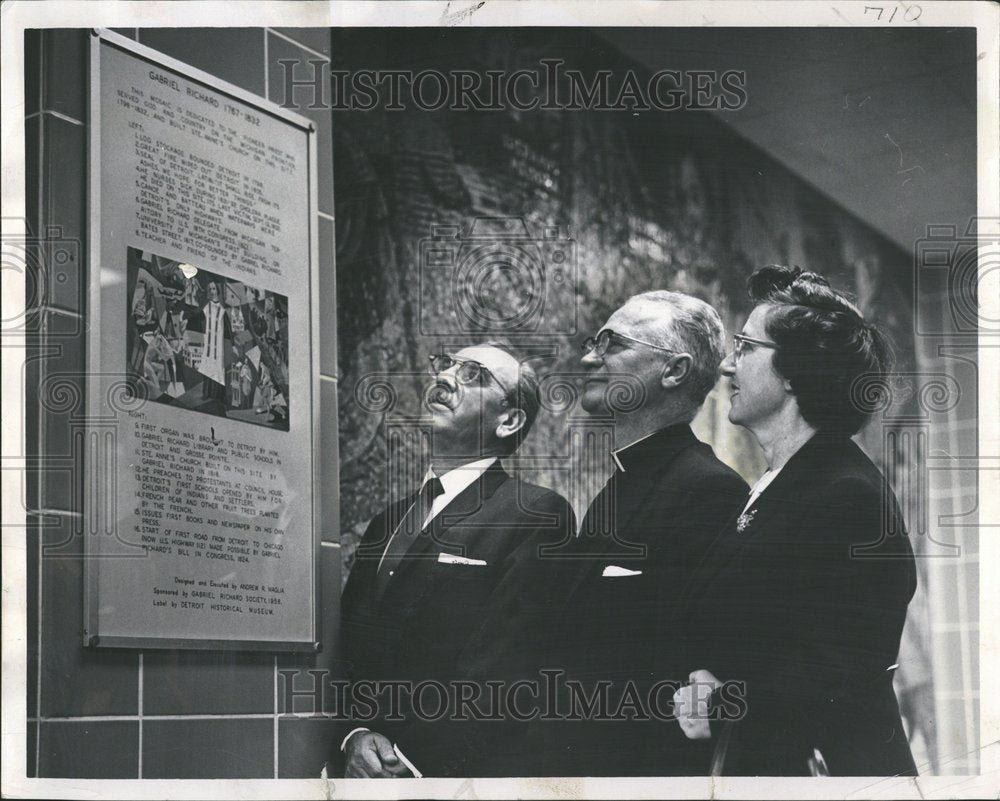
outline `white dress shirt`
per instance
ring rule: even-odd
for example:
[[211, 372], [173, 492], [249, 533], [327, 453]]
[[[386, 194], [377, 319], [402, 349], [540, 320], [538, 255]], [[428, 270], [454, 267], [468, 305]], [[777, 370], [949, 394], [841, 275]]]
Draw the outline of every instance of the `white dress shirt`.
[[[425, 529], [433, 519], [439, 515], [447, 506], [453, 500], [485, 472], [496, 461], [498, 457], [489, 457], [454, 468], [439, 477], [443, 490], [434, 500], [431, 510], [422, 523], [421, 531]], [[435, 475], [432, 465], [425, 475], [421, 487]], [[380, 569], [392, 538], [390, 537], [379, 563]]]

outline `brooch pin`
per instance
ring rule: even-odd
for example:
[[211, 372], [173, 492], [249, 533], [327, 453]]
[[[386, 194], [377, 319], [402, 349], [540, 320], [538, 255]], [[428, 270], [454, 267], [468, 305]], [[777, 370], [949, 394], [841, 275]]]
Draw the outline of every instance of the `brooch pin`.
[[737, 533], [743, 533], [751, 524], [758, 510], [754, 509], [746, 513], [741, 514], [737, 520], [737, 528], [736, 526]]

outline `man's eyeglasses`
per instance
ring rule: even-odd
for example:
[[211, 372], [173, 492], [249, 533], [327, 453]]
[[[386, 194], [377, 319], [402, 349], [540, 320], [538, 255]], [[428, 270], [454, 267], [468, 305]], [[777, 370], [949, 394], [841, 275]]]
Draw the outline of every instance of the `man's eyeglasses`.
[[581, 344], [581, 351], [584, 356], [592, 353], [596, 357], [601, 358], [606, 354], [613, 341], [637, 343], [668, 353], [675, 354], [677, 352], [658, 345], [621, 334], [610, 329], [605, 328], [594, 337], [587, 337]]
[[454, 374], [458, 382], [465, 385], [476, 383], [482, 383], [487, 379], [491, 379], [503, 390], [505, 399], [509, 398], [511, 393], [496, 377], [487, 367], [476, 361], [472, 360], [458, 359], [448, 354], [434, 354], [429, 357], [431, 375], [436, 375], [446, 371], [457, 365], [458, 367]]
[[736, 361], [740, 360], [744, 353], [746, 346], [750, 345], [770, 348], [776, 350], [780, 350], [780, 347], [775, 343], [748, 337], [741, 334], [733, 334], [734, 348], [734, 357]]

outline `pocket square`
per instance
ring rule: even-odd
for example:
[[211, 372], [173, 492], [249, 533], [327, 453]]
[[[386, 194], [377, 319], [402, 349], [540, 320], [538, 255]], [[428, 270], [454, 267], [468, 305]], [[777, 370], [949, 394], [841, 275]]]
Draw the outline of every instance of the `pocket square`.
[[614, 565], [607, 565], [602, 572], [602, 577], [624, 577], [642, 575], [642, 570], [631, 570]]
[[484, 566], [488, 563], [484, 560], [468, 558], [443, 552], [439, 554], [438, 563], [447, 564], [452, 564], [473, 565]]

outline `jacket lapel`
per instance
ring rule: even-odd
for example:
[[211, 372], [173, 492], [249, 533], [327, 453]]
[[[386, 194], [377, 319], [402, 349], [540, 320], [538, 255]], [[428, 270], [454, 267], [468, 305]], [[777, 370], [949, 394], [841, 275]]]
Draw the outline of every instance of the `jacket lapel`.
[[414, 564], [438, 559], [439, 553], [443, 551], [462, 555], [463, 544], [460, 540], [468, 536], [456, 530], [449, 539], [449, 531], [458, 527], [471, 515], [481, 510], [484, 504], [510, 476], [504, 470], [497, 459], [488, 469], [457, 496], [437, 515], [432, 519], [428, 528], [417, 537], [400, 563], [390, 584], [397, 581], [413, 569]]
[[414, 492], [389, 504], [371, 523], [355, 553], [355, 567], [352, 572], [358, 568], [374, 570], [380, 561], [390, 539], [401, 522], [402, 518], [417, 499], [418, 493]]
[[[612, 528], [611, 536], [602, 536], [599, 543], [577, 543], [578, 556], [581, 560], [570, 587], [570, 596], [580, 591], [588, 581], [596, 578], [609, 559], [634, 559], [641, 556], [640, 544], [629, 543], [627, 537], [631, 522], [637, 512], [645, 507], [650, 495], [661, 490], [659, 480], [682, 451], [697, 441], [687, 423], [662, 430], [619, 452], [618, 458], [624, 469], [616, 469], [609, 481], [591, 503], [585, 516], [580, 537], [585, 535], [588, 526], [593, 524], [592, 515], [609, 516]], [[618, 537], [624, 532], [624, 541]]]
[[[792, 456], [781, 471], [743, 514], [733, 518], [730, 524], [723, 528], [713, 545], [708, 549], [700, 567], [694, 571], [694, 577], [682, 600], [686, 602], [697, 597], [727, 571], [735, 560], [739, 559], [746, 546], [753, 540], [767, 539], [768, 533], [775, 530], [784, 531], [784, 527], [769, 525], [774, 518], [789, 514], [789, 503], [798, 503], [813, 480], [813, 470], [828, 461], [830, 443], [850, 441], [842, 437], [817, 433]], [[740, 517], [746, 521], [742, 531], [737, 530]]]
[[818, 432], [811, 438], [790, 458], [781, 471], [745, 513], [752, 518], [746, 524], [742, 532], [734, 533], [738, 538], [766, 534], [772, 527], [767, 524], [776, 516], [794, 514], [796, 509], [805, 513], [803, 498], [812, 497], [817, 473], [823, 474], [831, 459], [831, 448], [838, 449], [851, 441], [845, 436]]
[[[656, 432], [616, 452], [615, 460], [619, 463], [609, 480], [588, 507], [577, 540], [579, 556], [634, 558], [642, 555], [636, 546], [628, 544], [627, 535], [621, 540], [619, 534], [630, 530], [632, 521], [639, 510], [645, 508], [651, 494], [662, 491], [660, 481], [680, 453], [697, 442], [688, 424], [679, 424]], [[602, 519], [611, 525], [610, 536], [600, 536], [600, 542], [590, 543], [584, 540], [604, 532], [591, 531]]]

